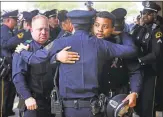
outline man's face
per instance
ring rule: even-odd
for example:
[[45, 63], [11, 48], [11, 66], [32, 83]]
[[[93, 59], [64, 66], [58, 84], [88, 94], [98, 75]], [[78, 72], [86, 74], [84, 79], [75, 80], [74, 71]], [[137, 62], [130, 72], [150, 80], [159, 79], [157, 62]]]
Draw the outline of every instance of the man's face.
[[38, 18], [40, 19], [36, 19], [33, 23], [31, 31], [32, 36], [34, 40], [41, 44], [44, 44], [49, 38], [49, 27], [48, 20], [47, 20], [43, 18]]
[[114, 29], [112, 25], [112, 21], [110, 19], [106, 18], [96, 17], [93, 27], [93, 32], [96, 37], [100, 39], [110, 37], [110, 36], [112, 33], [113, 29]]
[[145, 24], [147, 24], [153, 22], [154, 18], [154, 13], [150, 11], [145, 10], [145, 11], [142, 12], [142, 17]]
[[9, 18], [9, 23], [11, 28], [14, 29], [15, 26], [17, 26], [17, 18]]
[[59, 21], [57, 16], [53, 16], [55, 17], [50, 17], [49, 20], [50, 25], [53, 27], [55, 27], [59, 25]]

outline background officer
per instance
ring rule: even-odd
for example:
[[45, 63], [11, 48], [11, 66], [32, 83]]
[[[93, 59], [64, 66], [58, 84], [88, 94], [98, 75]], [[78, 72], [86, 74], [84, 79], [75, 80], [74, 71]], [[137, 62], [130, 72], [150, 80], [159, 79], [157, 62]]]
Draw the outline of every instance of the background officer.
[[160, 31], [159, 25], [156, 24], [157, 16], [158, 11], [161, 9], [160, 6], [153, 2], [143, 2], [143, 4], [144, 8], [142, 12], [142, 16], [144, 24], [142, 28], [140, 30], [139, 28], [139, 33], [135, 36], [136, 38], [136, 43], [139, 49], [139, 53], [138, 58], [139, 56], [139, 62], [142, 66], [142, 68], [144, 71], [144, 75], [142, 89], [140, 93], [140, 100], [138, 103], [138, 108], [141, 110], [138, 110], [140, 117], [151, 117], [155, 116], [154, 106], [155, 102], [155, 95], [156, 79], [157, 81], [156, 74], [157, 76], [156, 68], [156, 64], [161, 53], [162, 38], [163, 40], [161, 29]]
[[[78, 52], [81, 57], [81, 59], [74, 64], [71, 65], [67, 64], [60, 64], [59, 69], [59, 93], [63, 99], [63, 104], [65, 117], [70, 117], [68, 116], [74, 117], [78, 116], [81, 117], [86, 116], [84, 117], [89, 117], [93, 116], [90, 110], [90, 101], [94, 96], [98, 95], [98, 78], [105, 60], [117, 56], [124, 56], [122, 57], [132, 56], [132, 54], [135, 54], [135, 48], [128, 43], [125, 46], [111, 43], [104, 40], [100, 40], [94, 37], [90, 37], [89, 33], [92, 19], [95, 14], [94, 12], [78, 10], [75, 10], [68, 13], [67, 16], [71, 19], [72, 25], [73, 23], [75, 33], [71, 36], [66, 37], [54, 41], [43, 49], [33, 53], [23, 50], [22, 52], [21, 50], [29, 47], [27, 46], [21, 45], [17, 47], [16, 51], [19, 52], [21, 51], [21, 55], [24, 60], [30, 64], [35, 63], [40, 63], [49, 60], [53, 61], [57, 56], [56, 52], [61, 49], [67, 46], [71, 45], [72, 49], [71, 50]], [[110, 14], [112, 21], [115, 20], [113, 15]], [[98, 112], [98, 114], [94, 116], [102, 116]]]
[[10, 48], [11, 49], [15, 49], [16, 46], [21, 43], [25, 42], [25, 41], [30, 39], [32, 38], [31, 33], [30, 31], [31, 27], [32, 18], [37, 15], [38, 12], [32, 12], [34, 11], [30, 12], [27, 12], [25, 11], [21, 14], [23, 14], [23, 20], [22, 18], [23, 25], [23, 29], [19, 30], [17, 34], [13, 37], [8, 40], [8, 45]]
[[[17, 20], [18, 10], [15, 10], [15, 11], [4, 13], [6, 14], [2, 15], [3, 21], [3, 23], [1, 27], [1, 40], [0, 38], [1, 44], [1, 51], [0, 56], [2, 57], [6, 57], [7, 61], [8, 62], [6, 63], [11, 65], [12, 58], [12, 54], [14, 50], [11, 49], [9, 45], [10, 44], [9, 42], [10, 38], [12, 38], [14, 36], [13, 31], [14, 28], [17, 24]], [[0, 94], [1, 94], [0, 99], [1, 108], [0, 113], [1, 113], [3, 117], [6, 117], [10, 115], [14, 115], [14, 112], [12, 111], [14, 99], [16, 94], [14, 86], [11, 79], [11, 70], [8, 74], [4, 79], [0, 78], [0, 89], [1, 87]]]
[[[114, 10], [111, 12], [111, 13], [116, 16], [116, 22], [115, 27], [117, 31], [120, 30], [120, 32], [123, 28], [123, 32], [129, 32], [130, 30], [129, 26], [125, 21], [125, 17], [127, 14], [127, 13], [126, 9], [122, 8], [118, 8]], [[120, 24], [122, 25], [119, 25]]]
[[[130, 107], [134, 107], [136, 104], [136, 99], [138, 94], [140, 90], [141, 84], [141, 77], [139, 69], [140, 67], [139, 62], [132, 59], [131, 60], [127, 60], [120, 58], [115, 58], [108, 61], [106, 61], [103, 67], [100, 81], [101, 92], [108, 96], [110, 98], [114, 97], [115, 95], [124, 93], [125, 94], [129, 94], [127, 98], [124, 100], [129, 100], [129, 105]], [[101, 12], [97, 13], [93, 27], [93, 31], [95, 36], [100, 39], [104, 39], [111, 42], [116, 43], [123, 44], [123, 42], [128, 40], [132, 40], [132, 39], [128, 34], [123, 32], [123, 27], [125, 26], [120, 27], [120, 23], [118, 28], [119, 34], [116, 36], [119, 36], [119, 38], [115, 38], [115, 36], [112, 36], [112, 30], [114, 27], [112, 24], [110, 17], [110, 13], [106, 11]], [[124, 17], [124, 10], [120, 9], [119, 13], [123, 15], [120, 16]], [[129, 93], [130, 89], [132, 93], [130, 95]], [[128, 83], [128, 82], [130, 82], [130, 88]], [[117, 29], [116, 27], [115, 30]]]
[[87, 3], [86, 1], [84, 5], [86, 6], [86, 7], [88, 11], [96, 11], [93, 7], [93, 2], [91, 1], [87, 1]]
[[50, 29], [50, 40], [52, 40], [52, 41], [57, 38], [58, 35], [61, 30], [59, 26], [58, 14], [58, 10], [56, 9], [52, 9], [54, 10], [47, 11], [43, 14], [49, 19]]

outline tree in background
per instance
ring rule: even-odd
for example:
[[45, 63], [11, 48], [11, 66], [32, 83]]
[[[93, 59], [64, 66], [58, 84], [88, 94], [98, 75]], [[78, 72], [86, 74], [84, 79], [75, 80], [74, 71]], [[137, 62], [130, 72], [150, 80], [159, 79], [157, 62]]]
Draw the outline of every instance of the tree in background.
[[[28, 4], [34, 4], [32, 5], [36, 8], [39, 8], [41, 10], [45, 10], [43, 11], [54, 9], [54, 8], [59, 10], [63, 10], [64, 9], [70, 11], [68, 10], [80, 9], [84, 9], [85, 5], [84, 7], [84, 2], [76, 2], [78, 1], [72, 2], [63, 2], [55, 0], [55, 3], [54, 1], [44, 2], [31, 2]], [[94, 2], [94, 8], [98, 11], [104, 10], [111, 11], [117, 8], [125, 8], [127, 10], [128, 14], [128, 15], [139, 14], [139, 10], [138, 7], [135, 6], [138, 5], [134, 2]]]

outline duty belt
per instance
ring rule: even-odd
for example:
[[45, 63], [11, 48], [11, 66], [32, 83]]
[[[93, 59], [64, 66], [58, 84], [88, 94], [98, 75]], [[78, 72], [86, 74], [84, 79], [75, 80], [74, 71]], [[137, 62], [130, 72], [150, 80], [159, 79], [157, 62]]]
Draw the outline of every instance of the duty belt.
[[89, 108], [90, 106], [90, 101], [83, 100], [77, 99], [79, 100], [65, 100], [67, 101], [63, 100], [63, 107], [66, 108], [77, 108], [75, 109], [80, 108]]

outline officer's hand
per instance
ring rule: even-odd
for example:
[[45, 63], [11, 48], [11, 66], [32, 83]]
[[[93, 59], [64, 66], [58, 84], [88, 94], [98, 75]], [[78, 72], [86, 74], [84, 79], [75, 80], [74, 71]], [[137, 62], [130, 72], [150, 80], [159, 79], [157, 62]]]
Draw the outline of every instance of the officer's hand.
[[135, 107], [136, 105], [137, 94], [133, 92], [134, 93], [129, 94], [122, 102], [129, 101], [129, 107]]
[[77, 52], [66, 51], [72, 47], [69, 46], [67, 47], [66, 47], [63, 49], [58, 53], [57, 54], [56, 59], [61, 62], [64, 63], [74, 63], [78, 60], [79, 60], [80, 57]]
[[23, 50], [28, 50], [29, 48], [29, 44], [27, 45], [25, 45], [21, 43], [22, 44], [17, 45], [15, 52], [19, 53]]
[[28, 110], [33, 110], [37, 109], [37, 107], [36, 100], [32, 97], [29, 98], [25, 100], [25, 104]]

